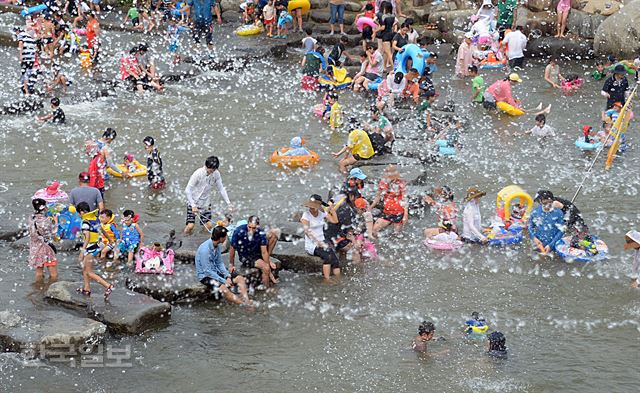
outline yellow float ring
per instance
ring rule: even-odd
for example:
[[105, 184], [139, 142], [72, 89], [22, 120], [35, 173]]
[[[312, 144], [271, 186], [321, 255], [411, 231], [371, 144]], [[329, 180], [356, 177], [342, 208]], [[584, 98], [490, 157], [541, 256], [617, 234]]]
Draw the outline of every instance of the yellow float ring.
[[526, 211], [523, 219], [526, 219], [533, 209], [533, 198], [525, 191], [520, 187], [516, 185], [512, 185], [505, 187], [499, 191], [497, 195], [496, 203], [497, 209], [503, 206], [504, 210], [504, 216], [505, 221], [510, 219], [511, 212], [511, 205], [512, 201], [518, 199], [527, 203]]
[[[146, 166], [141, 164], [136, 160], [133, 161], [136, 167], [136, 171], [130, 174], [135, 177], [147, 176], [148, 172]], [[110, 168], [107, 168], [107, 173], [111, 176], [119, 178], [124, 177], [119, 173]], [[116, 166], [119, 170], [123, 172], [127, 172], [127, 168], [126, 168], [121, 164], [117, 164]]]

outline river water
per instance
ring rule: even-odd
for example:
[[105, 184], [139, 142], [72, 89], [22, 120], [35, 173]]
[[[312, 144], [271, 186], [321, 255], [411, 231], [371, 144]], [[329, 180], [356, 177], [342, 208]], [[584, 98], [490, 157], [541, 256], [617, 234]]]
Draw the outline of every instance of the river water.
[[[250, 390], [264, 392], [325, 391], [347, 392], [420, 391], [453, 392], [635, 392], [640, 371], [640, 302], [638, 292], [627, 287], [631, 256], [622, 250], [624, 232], [638, 223], [638, 150], [633, 146], [607, 173], [599, 161], [577, 202], [590, 226], [611, 247], [611, 259], [594, 265], [569, 264], [557, 259], [538, 260], [526, 247], [506, 248], [466, 247], [453, 255], [426, 250], [421, 244], [422, 229], [436, 222], [433, 213], [410, 219], [403, 238], [381, 247], [385, 260], [348, 272], [337, 286], [323, 285], [319, 276], [284, 272], [276, 294], [258, 294], [259, 308], [251, 314], [222, 302], [174, 307], [169, 326], [134, 337], [108, 337], [109, 345], [132, 348], [131, 368], [74, 368], [53, 362], [31, 361], [14, 354], [0, 355], [0, 391], [81, 391], [85, 392]], [[265, 59], [251, 63], [242, 74], [213, 72], [170, 86], [165, 94], [140, 97], [129, 94], [63, 106], [67, 116], [67, 126], [39, 126], [31, 116], [1, 117], [0, 198], [4, 230], [25, 223], [31, 194], [51, 180], [60, 180], [68, 191], [87, 162], [82, 153], [83, 140], [97, 137], [105, 127], [115, 127], [119, 134], [114, 147], [119, 157], [126, 151], [142, 156], [141, 139], [153, 134], [162, 153], [169, 187], [160, 194], [148, 192], [145, 179], [114, 183], [106, 195], [108, 206], [119, 212], [130, 208], [138, 212], [149, 239], [162, 238], [170, 228], [183, 226], [185, 202], [182, 192], [190, 175], [211, 153], [221, 157], [223, 180], [240, 216], [258, 213], [268, 222], [286, 222], [310, 193], [324, 194], [341, 180], [330, 152], [340, 150], [347, 133], [329, 132], [308, 112], [320, 96], [299, 93], [294, 62], [299, 54], [293, 52], [288, 60]], [[541, 143], [531, 136], [512, 135], [534, 126], [531, 117], [497, 118], [467, 104], [471, 89], [462, 81], [448, 79], [453, 67], [444, 55], [434, 81], [442, 94], [439, 101], [453, 100], [469, 125], [461, 138], [465, 146], [456, 158], [424, 166], [427, 186], [412, 188], [412, 192], [425, 194], [432, 185], [449, 184], [460, 202], [467, 187], [475, 184], [488, 192], [481, 205], [486, 220], [494, 208], [496, 191], [509, 184], [518, 184], [533, 195], [538, 188], [548, 188], [570, 199], [591, 159], [572, 145], [584, 123], [595, 126], [604, 103], [597, 93], [601, 83], [590, 82], [574, 97], [565, 97], [547, 88], [542, 80], [543, 67], [535, 63], [520, 74], [526, 81], [514, 91], [529, 107], [541, 102], [554, 105], [548, 120], [559, 136]], [[32, 285], [33, 274], [26, 266], [26, 253], [0, 243], [0, 309], [18, 309], [28, 314], [50, 307]], [[295, 135], [302, 135], [323, 158], [319, 166], [307, 172], [284, 173], [267, 165], [266, 158]], [[473, 310], [484, 314], [492, 327], [506, 334], [510, 355], [505, 361], [486, 358], [482, 342], [463, 340], [460, 328]], [[423, 319], [435, 321], [438, 335], [447, 339], [430, 345], [433, 355], [420, 356], [410, 351], [410, 342]], [[0, 96], [5, 102], [15, 97], [16, 49], [1, 48], [0, 66], [10, 74], [0, 81]], [[61, 259], [61, 279], [80, 280], [80, 272], [73, 255]], [[366, 101], [347, 92], [340, 97], [349, 113], [360, 114], [366, 110]], [[418, 138], [420, 130], [397, 126], [398, 138]], [[586, 65], [564, 64], [580, 74], [589, 70]], [[422, 142], [399, 139], [398, 146], [409, 144], [432, 148]], [[499, 78], [500, 72], [485, 72], [488, 84]], [[631, 143], [637, 141], [637, 122], [630, 127]], [[84, 91], [80, 76], [71, 93]], [[116, 49], [122, 37], [108, 32]]]

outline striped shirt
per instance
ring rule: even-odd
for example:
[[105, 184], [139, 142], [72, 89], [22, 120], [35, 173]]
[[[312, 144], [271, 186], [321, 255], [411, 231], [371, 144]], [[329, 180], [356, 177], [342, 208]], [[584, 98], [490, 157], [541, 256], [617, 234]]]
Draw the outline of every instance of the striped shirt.
[[21, 32], [18, 36], [18, 41], [23, 43], [23, 47], [22, 45], [21, 60], [23, 62], [35, 62], [36, 56], [36, 43], [35, 39], [32, 34], [26, 32]]

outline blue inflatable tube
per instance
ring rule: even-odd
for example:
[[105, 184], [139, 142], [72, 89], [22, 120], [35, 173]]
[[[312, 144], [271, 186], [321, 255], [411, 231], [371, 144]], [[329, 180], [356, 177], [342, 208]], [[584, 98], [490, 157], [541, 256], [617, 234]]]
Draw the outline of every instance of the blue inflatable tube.
[[523, 228], [517, 227], [515, 228], [509, 228], [508, 230], [502, 229], [500, 233], [496, 234], [495, 237], [489, 239], [488, 244], [493, 246], [497, 246], [512, 245], [521, 243], [524, 239]]
[[446, 147], [448, 146], [448, 141], [446, 140], [436, 140], [436, 144], [437, 146]]
[[79, 214], [75, 212], [71, 213], [66, 207], [62, 212], [59, 213], [58, 220], [58, 230], [57, 234], [60, 239], [74, 240], [77, 238], [82, 226], [82, 220]]
[[[312, 54], [318, 58], [319, 58], [321, 62], [322, 68], [326, 70], [327, 66], [327, 64], [326, 60], [323, 55], [318, 52], [314, 51], [311, 51], [306, 54]], [[290, 15], [289, 16], [290, 18]]]
[[399, 71], [405, 74], [408, 72], [407, 65], [407, 61], [410, 57], [412, 60], [412, 68], [418, 69], [417, 70], [421, 76], [424, 72], [425, 66], [426, 65], [425, 58], [425, 54], [419, 46], [415, 44], [408, 44], [403, 47], [403, 51], [398, 53], [396, 56], [397, 63], [396, 72]]
[[40, 4], [35, 6], [24, 9], [21, 12], [21, 16], [25, 17], [27, 16], [47, 10], [49, 8], [44, 4]]
[[602, 146], [602, 143], [599, 142], [595, 143], [588, 143], [583, 140], [585, 139], [581, 137], [575, 141], [575, 146], [582, 150], [587, 151], [591, 151], [596, 150]]
[[278, 20], [278, 27], [281, 27], [288, 23], [293, 23], [293, 17], [289, 14], [285, 14], [287, 15], [280, 16], [280, 17]]
[[454, 156], [456, 153], [456, 149], [452, 147], [446, 146], [439, 146], [438, 150], [440, 154], [444, 155], [445, 156]]
[[566, 261], [573, 262], [597, 262], [608, 258], [608, 248], [606, 244], [597, 237], [592, 235], [591, 237], [596, 248], [597, 252], [594, 254], [583, 250], [571, 248], [570, 246], [571, 238], [567, 237], [563, 238], [556, 243], [555, 248], [557, 255]]
[[381, 77], [380, 77], [375, 80], [369, 83], [368, 84], [368, 89], [376, 91], [383, 80]]

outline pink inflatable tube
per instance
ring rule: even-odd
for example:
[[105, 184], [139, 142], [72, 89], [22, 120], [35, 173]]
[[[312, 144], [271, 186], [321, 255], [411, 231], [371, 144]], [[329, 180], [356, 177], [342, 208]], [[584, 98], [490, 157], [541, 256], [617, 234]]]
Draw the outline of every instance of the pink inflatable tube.
[[426, 239], [424, 242], [425, 246], [432, 249], [439, 250], [449, 251], [458, 249], [459, 248], [463, 245], [463, 241], [456, 241], [452, 243], [448, 243], [435, 241], [431, 239]]
[[365, 26], [369, 26], [373, 29], [375, 29], [376, 25], [376, 24], [373, 19], [364, 16], [359, 18], [356, 22], [356, 26], [358, 30], [358, 31], [362, 32]]

